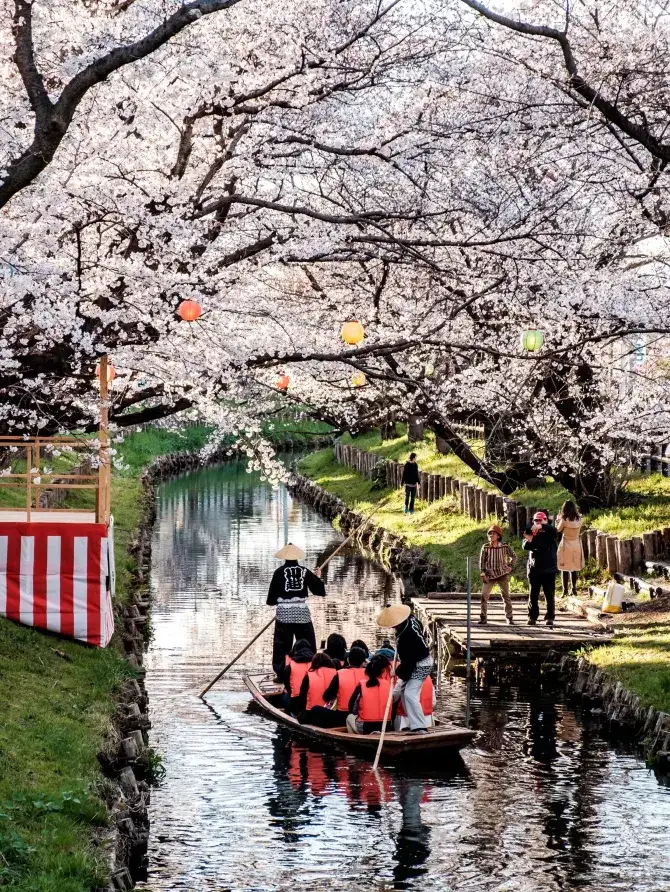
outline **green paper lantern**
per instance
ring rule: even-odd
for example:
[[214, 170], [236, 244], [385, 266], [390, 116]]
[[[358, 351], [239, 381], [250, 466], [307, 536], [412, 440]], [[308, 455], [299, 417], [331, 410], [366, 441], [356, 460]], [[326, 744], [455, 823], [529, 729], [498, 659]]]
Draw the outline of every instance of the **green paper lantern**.
[[542, 331], [538, 330], [523, 330], [521, 337], [521, 348], [528, 352], [537, 352], [542, 348], [544, 341], [544, 335]]

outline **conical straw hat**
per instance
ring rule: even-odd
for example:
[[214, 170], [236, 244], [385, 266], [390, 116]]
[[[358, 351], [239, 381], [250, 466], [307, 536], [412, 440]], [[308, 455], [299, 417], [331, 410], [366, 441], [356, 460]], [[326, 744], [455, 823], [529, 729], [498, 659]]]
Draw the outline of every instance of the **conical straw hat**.
[[305, 552], [291, 543], [288, 543], [275, 554], [276, 559], [287, 560], [300, 560], [305, 558]]
[[381, 627], [395, 627], [407, 619], [410, 615], [411, 611], [408, 605], [398, 604], [393, 606], [388, 605], [380, 612], [376, 619], [377, 624]]

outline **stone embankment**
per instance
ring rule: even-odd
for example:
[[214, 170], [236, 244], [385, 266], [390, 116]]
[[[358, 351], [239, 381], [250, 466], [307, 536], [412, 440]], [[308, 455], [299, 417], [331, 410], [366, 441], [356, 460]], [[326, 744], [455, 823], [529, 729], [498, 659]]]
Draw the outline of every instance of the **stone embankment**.
[[[604, 732], [629, 739], [642, 748], [647, 758], [654, 759], [659, 768], [665, 771], [670, 770], [670, 715], [643, 707], [638, 697], [606, 672], [589, 663], [588, 659], [570, 654], [566, 655], [550, 654], [543, 665], [543, 673], [549, 676], [554, 675], [567, 692], [592, 708], [593, 714], [601, 716], [601, 726]], [[370, 551], [388, 568], [405, 578], [409, 578], [419, 591], [461, 590], [459, 586], [443, 577], [439, 566], [426, 557], [422, 549], [409, 547], [405, 541], [374, 522], [374, 518], [354, 540]], [[332, 520], [339, 517], [342, 531], [346, 536], [365, 522], [365, 515], [352, 511], [345, 502], [306, 477], [295, 473], [289, 484], [290, 491]]]
[[549, 656], [543, 667], [544, 674], [556, 674], [570, 696], [589, 708], [592, 715], [597, 717], [602, 730], [613, 736], [628, 739], [641, 746], [647, 759], [653, 759], [660, 770], [670, 771], [670, 715], [642, 705], [640, 699], [605, 671], [590, 663], [587, 658], [571, 654], [561, 655], [554, 654]]

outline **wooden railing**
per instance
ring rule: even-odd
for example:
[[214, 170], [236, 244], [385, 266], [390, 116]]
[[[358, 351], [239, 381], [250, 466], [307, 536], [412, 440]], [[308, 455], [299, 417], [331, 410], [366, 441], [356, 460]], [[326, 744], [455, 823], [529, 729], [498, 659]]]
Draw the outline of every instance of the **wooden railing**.
[[[78, 465], [70, 469], [45, 473], [44, 469], [53, 457], [53, 451], [91, 453], [92, 443], [73, 437], [37, 437], [31, 438], [0, 436], [0, 454], [10, 469], [0, 471], [0, 486], [25, 490], [23, 506], [0, 506], [0, 521], [4, 512], [25, 510], [27, 522], [35, 521], [35, 514], [50, 512], [82, 512], [81, 508], [58, 508], [44, 502], [50, 500], [44, 498], [46, 493], [70, 490], [87, 490], [95, 493], [95, 522], [107, 524], [109, 520], [110, 506], [110, 457], [107, 441], [101, 441], [97, 471], [92, 469], [89, 462], [85, 460]], [[25, 473], [11, 470], [13, 463], [24, 457], [26, 464]]]

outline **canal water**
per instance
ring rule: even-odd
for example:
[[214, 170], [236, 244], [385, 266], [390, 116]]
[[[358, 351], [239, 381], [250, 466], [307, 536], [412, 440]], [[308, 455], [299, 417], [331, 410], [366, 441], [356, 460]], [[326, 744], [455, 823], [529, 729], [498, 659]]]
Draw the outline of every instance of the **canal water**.
[[[152, 793], [150, 863], [144, 889], [198, 892], [280, 892], [404, 890], [451, 892], [561, 892], [565, 890], [656, 892], [670, 889], [670, 793], [636, 756], [615, 750], [561, 697], [535, 683], [492, 684], [485, 681], [473, 694], [472, 717], [481, 737], [461, 757], [434, 767], [418, 762], [412, 771], [385, 768], [375, 777], [368, 763], [349, 756], [325, 754], [291, 739], [286, 730], [248, 709], [250, 697], [242, 682], [242, 672], [269, 670], [272, 631], [251, 648], [202, 703], [196, 693], [272, 616], [265, 602], [269, 579], [277, 564], [272, 555], [283, 543], [282, 497], [237, 462], [183, 476], [160, 486], [153, 552], [153, 636], [146, 663], [153, 729], [152, 745], [163, 754], [166, 776]], [[384, 600], [399, 598], [397, 581], [357, 553], [341, 553], [326, 568], [328, 599], [311, 599], [318, 640], [332, 631], [380, 643], [373, 619]], [[290, 538], [308, 552], [308, 564], [316, 565], [341, 539], [319, 514], [289, 497]], [[443, 688], [437, 710], [461, 722], [465, 713], [464, 680], [451, 676]]]

